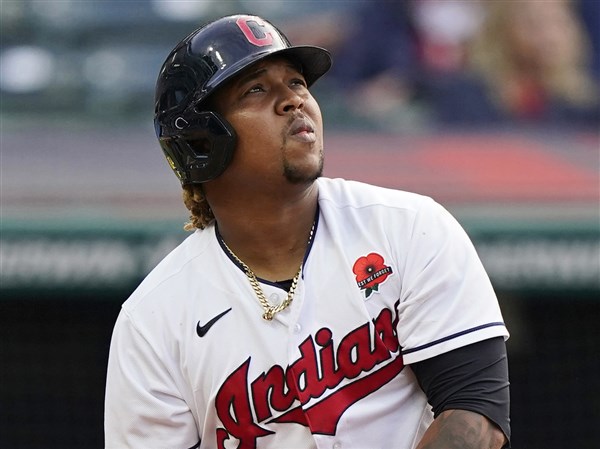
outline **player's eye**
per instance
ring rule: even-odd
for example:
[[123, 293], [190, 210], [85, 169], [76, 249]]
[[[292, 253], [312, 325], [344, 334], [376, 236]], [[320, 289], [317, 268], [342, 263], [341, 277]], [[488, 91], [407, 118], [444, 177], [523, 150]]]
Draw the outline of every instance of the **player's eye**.
[[306, 81], [302, 78], [296, 78], [292, 80], [291, 84], [295, 86], [298, 86], [307, 87]]
[[250, 94], [262, 92], [265, 90], [261, 84], [255, 84], [257, 85], [253, 85], [248, 89], [246, 90], [246, 94]]

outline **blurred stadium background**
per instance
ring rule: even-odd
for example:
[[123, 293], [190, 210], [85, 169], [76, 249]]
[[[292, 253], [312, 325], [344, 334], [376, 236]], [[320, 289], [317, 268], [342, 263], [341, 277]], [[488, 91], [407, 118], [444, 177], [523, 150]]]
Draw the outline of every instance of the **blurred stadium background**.
[[[335, 54], [346, 54], [339, 39], [345, 24], [358, 22], [363, 1], [162, 1], [2, 0], [0, 56], [1, 121], [0, 180], [0, 447], [11, 448], [103, 448], [102, 422], [105, 368], [113, 323], [121, 304], [153, 265], [186, 236], [181, 227], [187, 218], [178, 183], [161, 155], [152, 126], [154, 81], [162, 61], [174, 44], [202, 23], [227, 13], [254, 12], [273, 20], [299, 44], [299, 36], [313, 43], [332, 44]], [[361, 115], [348, 106], [357, 93], [338, 73], [314, 86], [326, 119], [326, 176], [343, 177], [431, 195], [453, 212], [469, 232], [495, 285], [512, 336], [508, 343], [512, 386], [513, 448], [520, 449], [596, 448], [600, 437], [600, 191], [600, 140], [597, 117], [585, 122], [438, 121], [426, 118], [427, 102], [414, 101], [381, 114]], [[597, 83], [597, 30], [584, 28], [591, 43], [590, 71]], [[576, 2], [583, 27], [594, 20], [594, 7], [585, 2]], [[439, 8], [435, 0], [416, 0]], [[331, 32], [320, 36], [317, 29]]]

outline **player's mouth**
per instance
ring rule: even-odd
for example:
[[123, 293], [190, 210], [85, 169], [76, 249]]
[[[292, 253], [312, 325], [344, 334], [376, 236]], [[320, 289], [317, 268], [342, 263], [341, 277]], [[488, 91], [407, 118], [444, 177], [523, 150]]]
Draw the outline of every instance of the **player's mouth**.
[[293, 139], [301, 142], [312, 143], [316, 142], [316, 137], [313, 126], [311, 122], [308, 118], [304, 117], [298, 117], [292, 121], [291, 126], [290, 124], [288, 135]]

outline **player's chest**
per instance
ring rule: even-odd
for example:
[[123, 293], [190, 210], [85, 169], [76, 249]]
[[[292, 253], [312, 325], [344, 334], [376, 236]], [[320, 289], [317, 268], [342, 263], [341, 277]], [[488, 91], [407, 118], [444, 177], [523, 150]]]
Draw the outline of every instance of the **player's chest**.
[[[315, 246], [306, 261], [304, 275], [298, 284], [290, 307], [277, 315], [273, 321], [265, 321], [262, 317], [262, 308], [254, 290], [244, 275], [234, 276], [231, 282], [236, 289], [212, 293], [210, 307], [201, 307], [195, 336], [185, 351], [185, 370], [190, 382], [199, 391], [212, 392], [204, 401], [218, 400], [227, 391], [236, 391], [237, 396], [251, 399], [269, 391], [290, 391], [290, 384], [302, 384], [309, 397], [320, 397], [328, 391], [346, 383], [348, 378], [368, 372], [389, 361], [399, 349], [394, 327], [397, 320], [397, 303], [400, 289], [396, 267], [384, 250], [366, 252], [361, 247], [349, 255], [344, 251], [324, 250]], [[262, 282], [260, 288], [268, 300], [276, 304], [286, 298], [287, 292]], [[296, 398], [289, 396], [280, 400], [293, 402]]]

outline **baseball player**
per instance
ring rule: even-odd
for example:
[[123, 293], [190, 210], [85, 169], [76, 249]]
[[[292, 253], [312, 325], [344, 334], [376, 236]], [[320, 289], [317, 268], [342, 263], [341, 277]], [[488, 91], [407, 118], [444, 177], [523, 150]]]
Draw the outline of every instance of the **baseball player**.
[[114, 329], [107, 374], [105, 428], [106, 448], [233, 449], [350, 449], [501, 448], [509, 441], [509, 393], [505, 339], [509, 337], [491, 284], [467, 235], [447, 211], [428, 197], [323, 176], [323, 125], [320, 110], [308, 88], [331, 67], [329, 52], [313, 46], [292, 46], [278, 28], [256, 16], [238, 15], [221, 18], [195, 31], [177, 45], [163, 64], [157, 81], [155, 121], [157, 136], [168, 163], [183, 185], [184, 201], [191, 213], [192, 234], [158, 265], [124, 304]]

